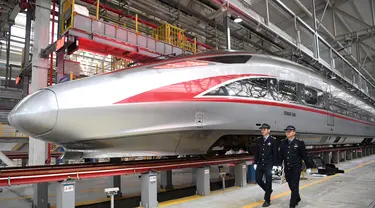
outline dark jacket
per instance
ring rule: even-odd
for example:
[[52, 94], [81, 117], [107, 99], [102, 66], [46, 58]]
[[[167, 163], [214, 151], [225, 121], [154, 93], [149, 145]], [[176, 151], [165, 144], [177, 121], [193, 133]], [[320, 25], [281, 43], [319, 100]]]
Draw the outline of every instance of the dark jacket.
[[284, 167], [287, 168], [292, 168], [296, 167], [301, 168], [302, 166], [302, 160], [305, 162], [306, 168], [311, 168], [311, 166], [309, 163], [304, 142], [295, 138], [290, 145], [288, 139], [283, 140], [280, 145], [279, 152], [279, 163], [280, 165], [283, 161], [284, 163]]
[[266, 166], [273, 166], [277, 165], [277, 146], [275, 137], [269, 136], [265, 142], [263, 137], [259, 137], [256, 143], [256, 153], [254, 157], [254, 164]]

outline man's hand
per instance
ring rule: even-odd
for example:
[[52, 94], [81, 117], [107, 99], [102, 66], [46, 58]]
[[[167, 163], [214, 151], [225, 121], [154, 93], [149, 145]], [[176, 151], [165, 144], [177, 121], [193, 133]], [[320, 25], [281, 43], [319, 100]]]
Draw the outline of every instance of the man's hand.
[[253, 165], [254, 169], [255, 171], [257, 167], [257, 164], [255, 164]]

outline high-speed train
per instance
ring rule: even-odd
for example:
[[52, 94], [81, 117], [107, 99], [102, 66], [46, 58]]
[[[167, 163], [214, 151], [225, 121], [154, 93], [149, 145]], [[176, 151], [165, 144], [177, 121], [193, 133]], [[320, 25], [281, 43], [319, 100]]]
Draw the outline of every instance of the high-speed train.
[[283, 129], [288, 125], [294, 125], [299, 138], [305, 141], [306, 145], [357, 144], [363, 142], [371, 142], [375, 134], [375, 109], [368, 105], [334, 82], [320, 76], [310, 69], [282, 58], [244, 52], [220, 51], [174, 58], [124, 69], [104, 74], [60, 84], [39, 90], [23, 99], [11, 112], [8, 118], [10, 125], [32, 137], [62, 145], [66, 149], [65, 157], [70, 158], [77, 157], [86, 158], [143, 156], [201, 155], [241, 148], [246, 150], [253, 144], [255, 136], [260, 134], [259, 127], [262, 123], [269, 123], [272, 135], [283, 137]]

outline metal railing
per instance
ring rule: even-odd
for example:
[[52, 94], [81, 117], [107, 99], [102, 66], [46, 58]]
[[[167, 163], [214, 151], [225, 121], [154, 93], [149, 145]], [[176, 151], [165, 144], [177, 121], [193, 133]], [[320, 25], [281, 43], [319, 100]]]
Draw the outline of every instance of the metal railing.
[[184, 49], [185, 50], [190, 51], [194, 53], [196, 53], [196, 40], [194, 37], [194, 42], [192, 43], [188, 40], [184, 34], [184, 30], [183, 29], [167, 23], [165, 23], [153, 30], [152, 35], [156, 40], [165, 42], [170, 44]]

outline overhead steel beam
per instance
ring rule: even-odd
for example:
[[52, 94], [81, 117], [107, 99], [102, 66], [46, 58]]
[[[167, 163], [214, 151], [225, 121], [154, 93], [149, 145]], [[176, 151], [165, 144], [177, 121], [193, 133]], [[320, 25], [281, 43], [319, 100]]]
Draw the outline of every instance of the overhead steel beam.
[[[16, 16], [17, 16], [21, 9], [19, 9], [21, 8], [17, 5], [13, 7], [12, 11], [8, 12], [10, 13], [8, 14], [6, 19], [0, 23], [0, 31], [6, 31], [8, 31], [8, 25], [10, 24], [14, 24]], [[0, 38], [2, 34], [1, 32], [0, 32]], [[2, 1], [3, 3], [6, 1]]]
[[351, 40], [353, 42], [361, 42], [375, 36], [375, 26], [370, 26], [368, 28], [356, 31], [352, 31], [348, 33], [339, 35], [336, 38], [337, 41]]
[[335, 11], [338, 13], [340, 13], [340, 14], [345, 16], [346, 17], [359, 24], [360, 24], [365, 27], [369, 27], [371, 25], [369, 25], [365, 22], [359, 19], [357, 19], [357, 18], [342, 10], [336, 7]]

